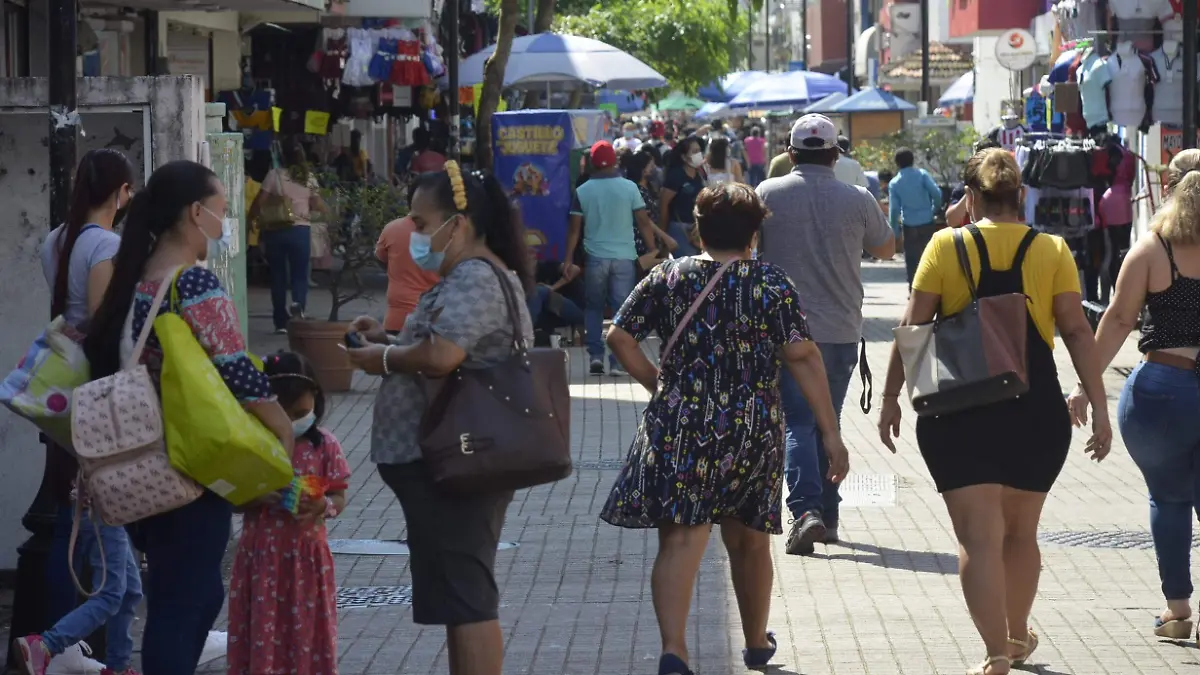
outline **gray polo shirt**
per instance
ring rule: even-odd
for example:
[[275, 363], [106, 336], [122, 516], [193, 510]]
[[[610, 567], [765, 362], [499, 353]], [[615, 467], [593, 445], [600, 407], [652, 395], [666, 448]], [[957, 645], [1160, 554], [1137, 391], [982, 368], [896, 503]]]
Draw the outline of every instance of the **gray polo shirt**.
[[760, 257], [783, 268], [796, 284], [814, 342], [835, 344], [856, 343], [861, 335], [863, 291], [860, 273], [863, 249], [883, 245], [894, 235], [876, 200], [866, 188], [846, 184], [838, 180], [832, 168], [801, 164], [786, 176], [765, 180], [756, 190], [772, 214], [762, 224], [759, 248]]

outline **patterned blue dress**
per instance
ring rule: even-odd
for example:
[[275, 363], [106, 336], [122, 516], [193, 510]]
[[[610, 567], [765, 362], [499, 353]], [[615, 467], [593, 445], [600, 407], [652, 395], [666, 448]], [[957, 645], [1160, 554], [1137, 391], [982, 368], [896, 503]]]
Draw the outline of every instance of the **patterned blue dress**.
[[[780, 268], [760, 260], [734, 262], [694, 317], [661, 367], [657, 389], [648, 404], [624, 466], [600, 515], [609, 524], [630, 528], [656, 527], [662, 521], [695, 526], [733, 518], [755, 530], [781, 533], [781, 496], [784, 462], [783, 416], [778, 385], [781, 362], [777, 352], [782, 345], [810, 339], [806, 322], [794, 284]], [[665, 262], [652, 270], [630, 295], [613, 321], [640, 342], [656, 331], [665, 346], [684, 314], [721, 265], [711, 260], [689, 257]]]

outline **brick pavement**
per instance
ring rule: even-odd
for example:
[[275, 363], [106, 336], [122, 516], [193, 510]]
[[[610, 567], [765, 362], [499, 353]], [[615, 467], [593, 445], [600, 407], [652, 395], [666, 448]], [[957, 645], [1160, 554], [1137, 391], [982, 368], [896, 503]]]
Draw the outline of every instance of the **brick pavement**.
[[[984, 653], [958, 591], [956, 550], [949, 521], [917, 451], [911, 413], [906, 418], [897, 456], [887, 452], [878, 441], [873, 420], [857, 410], [858, 382], [852, 384], [842, 421], [857, 485], [867, 489], [849, 489], [840, 527], [845, 544], [820, 548], [813, 558], [784, 555], [781, 538], [775, 538], [776, 579], [770, 626], [779, 634], [779, 675], [960, 674]], [[578, 469], [568, 480], [520, 493], [510, 508], [503, 538], [520, 546], [498, 554], [497, 574], [503, 592], [501, 618], [507, 638], [506, 674], [613, 675], [653, 673], [659, 648], [648, 582], [656, 544], [652, 532], [620, 530], [596, 518], [637, 425], [646, 394], [628, 381], [586, 377], [581, 353], [572, 354], [572, 430]], [[1148, 548], [1147, 509], [1141, 479], [1118, 439], [1111, 457], [1097, 466], [1081, 452], [1086, 435], [1079, 430], [1062, 477], [1048, 501], [1042, 527], [1047, 540], [1088, 545], [1043, 544], [1044, 573], [1032, 623], [1044, 637], [1029, 672], [1058, 675], [1197, 673], [1200, 659], [1191, 646], [1157, 641], [1147, 629], [1161, 604], [1152, 551]], [[340, 613], [341, 673], [447, 673], [443, 631], [414, 626], [406, 604], [345, 609]], [[354, 472], [346, 513], [330, 526], [331, 539], [397, 539], [405, 536], [403, 513], [368, 461], [368, 442], [373, 382], [360, 377], [352, 394], [339, 397], [327, 424], [342, 441]], [[692, 666], [703, 675], [742, 674], [740, 625], [728, 578], [726, 555], [714, 540], [703, 563], [691, 619]], [[866, 264], [865, 335], [878, 390], [885, 370], [890, 331], [903, 311], [904, 293], [902, 264]], [[336, 556], [338, 584], [345, 588], [404, 586], [409, 580], [405, 556]], [[269, 325], [259, 310], [264, 296], [255, 294], [251, 320], [256, 342]], [[1064, 384], [1075, 382], [1068, 356], [1062, 347], [1056, 351]], [[1122, 377], [1109, 371], [1110, 405], [1114, 407]], [[1133, 366], [1137, 354], [1127, 345], [1114, 366]], [[1096, 547], [1106, 539], [1127, 548]], [[218, 661], [203, 672], [224, 672]]]

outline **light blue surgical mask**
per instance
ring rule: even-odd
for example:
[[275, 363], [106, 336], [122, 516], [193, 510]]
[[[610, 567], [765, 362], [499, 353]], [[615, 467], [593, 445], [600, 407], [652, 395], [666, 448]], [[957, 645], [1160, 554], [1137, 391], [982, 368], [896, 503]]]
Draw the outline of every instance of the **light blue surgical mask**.
[[[433, 238], [452, 220], [459, 214], [454, 214], [446, 220], [431, 234], [424, 234], [416, 231], [410, 236], [410, 255], [415, 263], [423, 270], [436, 272], [440, 270], [445, 257], [445, 248], [441, 251], [433, 251], [431, 247]], [[450, 242], [446, 242], [448, 247]]]
[[631, 130], [626, 130], [623, 132], [624, 138], [628, 139], [632, 139], [635, 135], [635, 131]]
[[210, 258], [227, 253], [232, 249], [233, 231], [233, 219], [228, 217], [222, 218], [211, 210], [201, 204], [200, 207], [206, 212], [221, 222], [221, 235], [215, 239], [210, 237], [201, 229], [202, 234], [210, 241], [208, 256]]
[[315, 412], [311, 411], [306, 415], [299, 419], [292, 421], [292, 429], [295, 437], [299, 438], [309, 431], [315, 423], [316, 419]]

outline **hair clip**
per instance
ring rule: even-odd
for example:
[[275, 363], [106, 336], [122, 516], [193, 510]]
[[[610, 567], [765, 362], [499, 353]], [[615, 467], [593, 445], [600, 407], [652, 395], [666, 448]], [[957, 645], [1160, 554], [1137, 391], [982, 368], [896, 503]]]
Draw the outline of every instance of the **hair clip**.
[[468, 207], [467, 197], [461, 169], [458, 163], [454, 160], [450, 160], [445, 163], [445, 170], [451, 183], [455, 208], [460, 212], [465, 212]]

